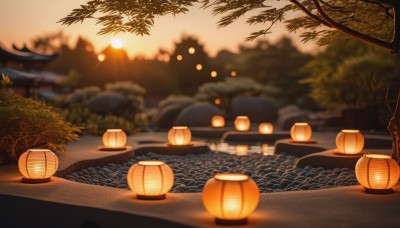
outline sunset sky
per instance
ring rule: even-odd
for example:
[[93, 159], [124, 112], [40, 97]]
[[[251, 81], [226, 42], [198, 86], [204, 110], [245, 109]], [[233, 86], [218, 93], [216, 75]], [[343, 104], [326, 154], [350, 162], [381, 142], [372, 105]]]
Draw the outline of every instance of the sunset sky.
[[[217, 28], [218, 17], [211, 16], [211, 10], [204, 10], [193, 7], [189, 13], [176, 16], [177, 17], [167, 16], [161, 17], [156, 19], [155, 24], [151, 31], [151, 35], [142, 37], [131, 34], [121, 34], [117, 35], [124, 41], [124, 47], [128, 52], [130, 56], [143, 55], [151, 58], [161, 46], [170, 51], [173, 47], [173, 43], [179, 40], [182, 34], [193, 35], [199, 38], [204, 45], [207, 52], [214, 56], [220, 49], [227, 49], [232, 51], [236, 51], [239, 44], [251, 45], [251, 42], [245, 42], [244, 39], [252, 32], [264, 29], [260, 26], [253, 26], [249, 27], [245, 22], [245, 18], [240, 19], [235, 23], [225, 28]], [[33, 37], [47, 33], [63, 30], [70, 38], [70, 42], [74, 43], [79, 35], [89, 39], [94, 44], [97, 51], [100, 51], [109, 44], [114, 36], [100, 36], [96, 34], [100, 27], [95, 25], [95, 20], [90, 20], [86, 21], [82, 24], [76, 24], [69, 27], [63, 26], [56, 22], [71, 12], [71, 10], [86, 2], [86, 0], [37, 0], [33, 1], [19, 0], [1, 0], [0, 5], [2, 12], [0, 15], [0, 21], [1, 31], [0, 42], [9, 47], [14, 43], [21, 46], [24, 42], [29, 43]], [[273, 42], [285, 34], [287, 34], [282, 25], [275, 27], [273, 33], [267, 36]], [[317, 47], [311, 43], [300, 45], [300, 49], [304, 51], [312, 51]], [[297, 37], [295, 44], [301, 44]], [[298, 34], [291, 34], [295, 39]]]

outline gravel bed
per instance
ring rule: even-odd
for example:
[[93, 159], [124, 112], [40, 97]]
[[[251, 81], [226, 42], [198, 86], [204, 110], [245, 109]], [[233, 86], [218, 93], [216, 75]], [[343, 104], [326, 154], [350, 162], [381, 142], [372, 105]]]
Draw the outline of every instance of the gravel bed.
[[128, 189], [126, 178], [127, 172], [131, 166], [141, 160], [161, 160], [167, 163], [173, 170], [175, 179], [174, 184], [170, 192], [180, 193], [189, 192], [202, 192], [205, 183], [209, 179], [216, 173], [232, 172], [233, 173], [243, 173], [249, 175], [257, 184], [261, 192], [272, 192], [302, 190], [309, 190], [342, 186], [354, 185], [358, 183], [356, 179], [354, 171], [346, 168], [336, 168], [332, 170], [320, 167], [316, 168], [309, 167], [301, 168], [295, 166], [297, 157], [283, 153], [272, 156], [265, 156], [261, 154], [251, 154], [244, 156], [239, 156], [223, 153], [217, 153], [211, 152], [206, 154], [181, 156], [167, 155], [162, 155], [151, 153], [136, 157], [123, 164], [114, 164], [110, 163], [105, 166], [90, 167], [79, 171], [68, 174], [66, 178], [70, 180], [83, 183]]

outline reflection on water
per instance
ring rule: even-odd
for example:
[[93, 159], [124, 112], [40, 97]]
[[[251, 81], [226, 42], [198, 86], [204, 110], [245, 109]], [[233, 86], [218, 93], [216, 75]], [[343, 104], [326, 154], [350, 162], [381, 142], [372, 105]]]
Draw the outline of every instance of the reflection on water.
[[215, 152], [220, 152], [232, 154], [240, 156], [252, 154], [250, 153], [261, 153], [266, 156], [270, 156], [274, 155], [274, 149], [273, 145], [257, 143], [258, 144], [231, 144], [223, 142], [208, 142], [208, 145], [211, 150]]

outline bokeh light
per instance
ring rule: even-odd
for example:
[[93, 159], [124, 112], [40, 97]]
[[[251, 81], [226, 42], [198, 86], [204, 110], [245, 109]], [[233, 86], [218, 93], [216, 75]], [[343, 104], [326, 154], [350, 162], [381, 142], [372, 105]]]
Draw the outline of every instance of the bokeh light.
[[183, 58], [183, 56], [181, 55], [177, 55], [176, 59], [179, 61], [181, 61]]
[[211, 71], [211, 77], [215, 78], [216, 76], [217, 78], [217, 71]]
[[99, 54], [98, 56], [98, 60], [101, 62], [105, 61], [106, 57], [106, 55], [104, 54]]
[[202, 70], [203, 66], [201, 64], [197, 64], [196, 67], [196, 68], [198, 71]]
[[194, 54], [195, 52], [195, 48], [194, 47], [190, 47], [188, 50], [188, 51], [190, 54]]

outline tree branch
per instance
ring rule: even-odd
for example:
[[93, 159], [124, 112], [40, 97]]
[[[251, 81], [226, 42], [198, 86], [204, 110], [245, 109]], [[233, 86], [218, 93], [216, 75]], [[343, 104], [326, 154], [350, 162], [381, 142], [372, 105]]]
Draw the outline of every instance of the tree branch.
[[312, 14], [308, 9], [299, 2], [296, 0], [288, 0], [297, 6], [299, 8], [307, 15], [311, 18], [315, 20], [315, 21], [320, 23], [328, 27], [333, 27], [330, 24], [316, 15]]
[[[391, 43], [377, 39], [361, 33], [336, 22], [327, 15], [322, 8], [318, 0], [312, 0], [316, 7], [319, 13], [323, 18], [331, 27], [336, 29], [339, 31], [349, 35], [355, 38], [384, 48], [393, 51], [397, 51], [395, 47], [395, 43], [398, 43], [399, 41], [394, 39]], [[396, 31], [395, 34], [397, 34]]]

